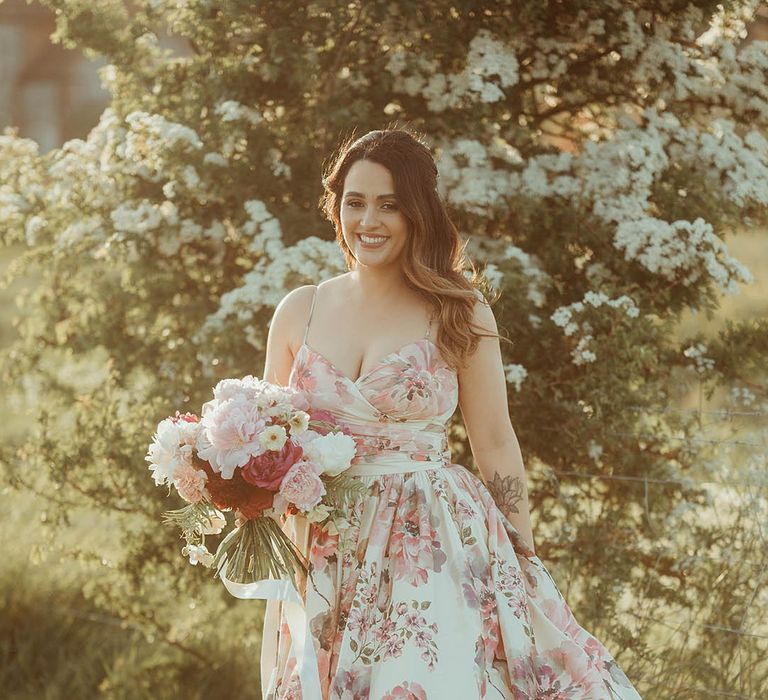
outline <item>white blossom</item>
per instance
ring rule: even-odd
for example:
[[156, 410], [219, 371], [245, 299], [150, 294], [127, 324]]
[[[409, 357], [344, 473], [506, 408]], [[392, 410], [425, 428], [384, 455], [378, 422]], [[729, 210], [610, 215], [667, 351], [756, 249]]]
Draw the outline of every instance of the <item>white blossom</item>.
[[257, 111], [234, 100], [226, 100], [217, 104], [214, 111], [216, 115], [220, 116], [222, 122], [229, 122], [244, 121], [254, 125], [260, 124], [263, 120], [263, 116]]
[[692, 367], [697, 373], [704, 374], [713, 369], [715, 365], [714, 360], [706, 356], [707, 348], [706, 344], [699, 342], [687, 347], [683, 352], [684, 356], [692, 360], [694, 365]]
[[741, 387], [735, 386], [731, 388], [731, 400], [738, 405], [749, 408], [755, 405], [757, 398], [755, 394], [747, 387]]
[[680, 220], [669, 224], [652, 216], [637, 220], [623, 222], [618, 226], [614, 239], [614, 245], [624, 251], [625, 259], [636, 261], [650, 271], [672, 281], [678, 281], [686, 285], [693, 284], [705, 276], [728, 293], [738, 291], [737, 283], [754, 281], [748, 269], [737, 260], [730, 256], [724, 243], [714, 233], [711, 225], [699, 217], [692, 222]]
[[413, 96], [420, 95], [425, 98], [427, 107], [430, 111], [439, 112], [471, 104], [476, 101], [491, 103], [503, 100], [509, 95], [504, 91], [519, 83], [519, 65], [515, 51], [505, 42], [497, 38], [488, 29], [480, 29], [469, 43], [464, 69], [455, 73], [443, 73], [437, 60], [413, 53], [404, 46], [399, 46], [391, 50], [385, 68], [394, 76], [393, 85], [395, 90]]
[[508, 383], [514, 386], [515, 390], [519, 392], [524, 381], [528, 375], [526, 368], [519, 364], [509, 363], [504, 365], [505, 378]]
[[589, 455], [593, 461], [599, 464], [601, 463], [601, 456], [603, 452], [603, 447], [599, 444], [590, 439], [587, 450]]

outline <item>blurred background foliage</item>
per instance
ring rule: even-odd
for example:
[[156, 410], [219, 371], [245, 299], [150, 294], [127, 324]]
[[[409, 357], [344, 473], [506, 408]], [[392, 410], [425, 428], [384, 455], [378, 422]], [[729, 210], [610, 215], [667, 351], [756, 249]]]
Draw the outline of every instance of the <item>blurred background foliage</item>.
[[[289, 289], [345, 271], [329, 225], [318, 212], [322, 167], [344, 135], [395, 124], [421, 129], [437, 157], [444, 200], [490, 282], [503, 291], [494, 313], [513, 345], [503, 344], [512, 419], [527, 463], [537, 549], [583, 626], [602, 639], [646, 698], [762, 698], [768, 693], [766, 393], [768, 258], [765, 235], [768, 183], [766, 42], [747, 40], [759, 2], [373, 2], [117, 1], [60, 0], [40, 3], [56, 13], [55, 41], [99, 61], [110, 103], [89, 135], [45, 152], [13, 129], [0, 138], [0, 207], [3, 249], [2, 356], [4, 435], [0, 456], [5, 530], [10, 541], [0, 584], [0, 682], [8, 697], [258, 697], [262, 602], [234, 601], [208, 571], [185, 564], [175, 532], [159, 524], [168, 500], [153, 485], [143, 458], [156, 423], [177, 409], [197, 411], [220, 378], [261, 373], [268, 320]], [[475, 470], [458, 413], [451, 424], [453, 460]]]

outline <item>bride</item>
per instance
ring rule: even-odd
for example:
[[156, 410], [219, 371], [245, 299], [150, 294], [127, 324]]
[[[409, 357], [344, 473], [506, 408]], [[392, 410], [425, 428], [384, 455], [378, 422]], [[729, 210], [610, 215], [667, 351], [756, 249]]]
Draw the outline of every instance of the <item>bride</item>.
[[[278, 304], [269, 328], [263, 379], [305, 391], [313, 407], [327, 410], [354, 435], [359, 451], [348, 474], [364, 481], [367, 493], [348, 502], [348, 527], [340, 531], [319, 530], [300, 516], [289, 516], [283, 526], [310, 561], [309, 577], [300, 586], [317, 658], [318, 688], [303, 687], [299, 675], [301, 648], [291, 637], [279, 601], [268, 601], [262, 640], [262, 695], [266, 699], [412, 698], [442, 700], [452, 698], [640, 698], [636, 690], [603, 644], [579, 625], [534, 549], [523, 458], [510, 418], [498, 328], [491, 308], [477, 287], [477, 275], [467, 278], [459, 235], [436, 191], [438, 173], [431, 151], [410, 130], [386, 129], [343, 142], [324, 178], [323, 210], [333, 225], [349, 271], [336, 277], [294, 289]], [[445, 427], [458, 406], [481, 479], [452, 461]]]

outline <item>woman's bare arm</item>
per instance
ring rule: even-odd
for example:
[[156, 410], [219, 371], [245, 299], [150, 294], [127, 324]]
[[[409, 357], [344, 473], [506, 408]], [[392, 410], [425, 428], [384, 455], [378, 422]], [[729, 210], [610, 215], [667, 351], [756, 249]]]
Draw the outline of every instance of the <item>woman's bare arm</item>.
[[282, 386], [287, 386], [294, 357], [303, 336], [315, 285], [304, 285], [289, 292], [276, 307], [269, 325], [264, 370], [262, 376], [264, 380]]
[[[475, 351], [459, 374], [459, 403], [474, 459], [486, 485], [498, 507], [519, 532], [533, 551], [534, 545], [528, 502], [527, 481], [521, 450], [509, 416], [507, 388], [499, 339], [482, 336]], [[497, 334], [497, 325], [491, 307], [483, 300], [476, 303], [473, 323], [487, 331]]]

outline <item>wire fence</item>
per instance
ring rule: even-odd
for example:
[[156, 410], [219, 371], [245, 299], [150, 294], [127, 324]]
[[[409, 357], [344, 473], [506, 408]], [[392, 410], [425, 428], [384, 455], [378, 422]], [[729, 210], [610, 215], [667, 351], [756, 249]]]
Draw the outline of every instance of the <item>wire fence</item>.
[[[650, 554], [656, 554], [656, 566], [647, 572], [648, 582], [638, 606], [646, 609], [629, 609], [624, 612], [635, 619], [689, 635], [691, 628], [737, 637], [737, 646], [743, 638], [761, 643], [768, 641], [768, 634], [749, 625], [749, 619], [765, 620], [754, 610], [768, 578], [768, 559], [749, 560], [736, 553], [720, 555], [679, 552], [676, 546], [664, 546]], [[694, 615], [676, 617], [651, 615], [648, 594], [654, 572], [665, 554], [685, 566], [695, 561], [716, 561], [723, 566], [722, 577], [734, 566], [751, 566], [757, 569], [752, 590], [745, 597], [739, 625], [694, 619]], [[716, 409], [630, 406], [629, 411], [650, 416], [659, 415], [680, 415], [698, 418], [698, 434], [679, 435], [664, 433], [652, 434], [642, 430], [637, 432], [605, 431], [605, 436], [651, 442], [672, 441], [704, 448], [711, 446], [723, 448], [723, 467], [728, 467], [726, 456], [734, 447], [757, 456], [768, 455], [768, 429], [761, 426], [768, 417], [767, 410]], [[707, 479], [697, 475], [677, 477], [603, 473], [596, 471], [552, 469], [550, 473], [560, 479], [579, 479], [602, 480], [642, 485], [646, 514], [650, 523], [650, 486], [673, 486], [681, 488], [702, 487], [725, 489], [740, 495], [743, 503], [753, 503], [757, 499], [765, 501], [764, 489], [768, 489], [768, 471], [757, 472], [744, 479], [732, 468], [724, 471], [724, 479]], [[743, 700], [764, 700], [765, 696], [748, 695], [731, 688], [710, 688], [693, 685], [672, 685], [642, 677], [638, 682], [644, 683], [649, 692], [664, 692], [672, 698], [716, 697]], [[738, 421], [750, 423], [749, 430], [757, 422], [758, 428], [746, 439], [733, 436]], [[762, 523], [755, 522], [755, 532], [763, 546], [757, 548], [762, 553], [768, 552], [768, 545]], [[701, 435], [703, 431], [722, 428], [730, 434], [723, 437]], [[692, 506], [706, 505], [692, 502]], [[738, 677], [743, 673], [739, 666]]]

